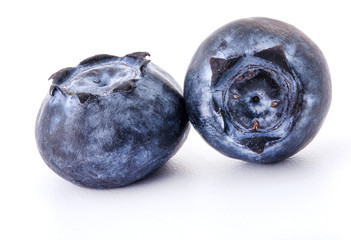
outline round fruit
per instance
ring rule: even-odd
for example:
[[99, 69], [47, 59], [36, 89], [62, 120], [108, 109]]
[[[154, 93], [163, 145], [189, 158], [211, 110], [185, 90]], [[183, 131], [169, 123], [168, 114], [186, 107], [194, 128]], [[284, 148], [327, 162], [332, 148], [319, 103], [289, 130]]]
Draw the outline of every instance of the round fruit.
[[328, 67], [323, 55], [317, 46], [304, 34], [293, 26], [276, 20], [265, 18], [251, 18], [234, 21], [224, 26], [213, 33], [201, 44], [194, 56], [188, 69], [185, 81], [184, 96], [190, 120], [195, 128], [209, 144], [222, 153], [230, 157], [255, 162], [266, 163], [279, 161], [293, 155], [306, 146], [315, 136], [323, 123], [329, 108], [331, 100], [331, 85]]
[[97, 55], [82, 61], [76, 68], [66, 68], [59, 71], [50, 77], [53, 81], [49, 93], [43, 102], [37, 118], [35, 131], [38, 148], [43, 159], [52, 170], [65, 179], [81, 186], [93, 188], [110, 188], [122, 186], [132, 183], [144, 177], [161, 166], [176, 153], [187, 137], [189, 128], [188, 120], [180, 87], [171, 76], [145, 58], [149, 53], [138, 52], [121, 57], [106, 55]]

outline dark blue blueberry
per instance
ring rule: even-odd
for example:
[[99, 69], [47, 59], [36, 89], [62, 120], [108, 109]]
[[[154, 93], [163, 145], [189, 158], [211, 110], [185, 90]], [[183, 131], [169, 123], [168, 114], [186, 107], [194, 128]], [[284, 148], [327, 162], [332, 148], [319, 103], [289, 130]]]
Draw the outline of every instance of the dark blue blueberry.
[[264, 18], [250, 18], [232, 22], [217, 30], [204, 41], [198, 49], [191, 62], [186, 75], [184, 90], [184, 96], [190, 120], [195, 128], [209, 144], [227, 156], [248, 161], [264, 163], [276, 162], [293, 155], [306, 146], [315, 136], [323, 123], [329, 108], [331, 100], [331, 84], [329, 72], [326, 61], [321, 51], [307, 36], [293, 26], [276, 20]]
[[184, 142], [188, 134], [189, 126], [185, 106], [180, 87], [169, 74], [144, 58], [149, 54], [142, 52], [138, 52], [121, 57], [106, 55], [97, 55], [82, 61], [76, 68], [65, 68], [49, 77], [53, 80], [49, 93], [43, 102], [36, 121], [36, 138], [39, 151], [47, 165], [59, 175], [65, 179], [81, 186], [92, 188], [112, 188], [130, 184], [144, 177], [160, 167], [175, 154]]

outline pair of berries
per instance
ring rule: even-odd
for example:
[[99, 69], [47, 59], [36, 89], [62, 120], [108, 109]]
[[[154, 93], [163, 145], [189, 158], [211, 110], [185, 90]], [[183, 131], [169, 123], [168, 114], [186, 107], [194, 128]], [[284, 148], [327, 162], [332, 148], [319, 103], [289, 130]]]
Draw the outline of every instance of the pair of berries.
[[197, 50], [190, 64], [186, 75], [184, 87], [184, 99], [180, 87], [170, 75], [146, 59], [148, 53], [138, 52], [119, 57], [108, 55], [97, 55], [82, 61], [77, 67], [64, 69], [50, 76], [53, 82], [48, 95], [41, 106], [36, 123], [36, 137], [39, 150], [44, 160], [57, 174], [78, 185], [94, 188], [108, 188], [124, 186], [144, 177], [161, 166], [176, 153], [186, 139], [190, 127], [187, 119], [208, 143], [226, 156], [253, 162], [266, 163], [276, 162], [293, 155], [303, 148], [314, 138], [326, 117], [331, 101], [331, 83], [327, 64], [320, 50], [309, 38], [296, 28], [283, 22], [265, 18], [250, 18], [232, 22], [219, 29], [207, 38]]

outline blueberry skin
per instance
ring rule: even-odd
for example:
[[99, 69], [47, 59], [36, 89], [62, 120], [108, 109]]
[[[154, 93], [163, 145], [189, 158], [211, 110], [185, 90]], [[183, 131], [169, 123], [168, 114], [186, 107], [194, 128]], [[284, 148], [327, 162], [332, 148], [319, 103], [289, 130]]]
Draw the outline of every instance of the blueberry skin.
[[128, 185], [144, 177], [160, 167], [176, 153], [187, 138], [189, 127], [184, 101], [180, 87], [169, 74], [144, 58], [150, 54], [142, 52], [138, 52], [121, 57], [106, 55], [97, 55], [82, 61], [77, 67], [62, 69], [50, 77], [53, 81], [49, 93], [43, 102], [37, 117], [35, 131], [36, 139], [39, 151], [46, 164], [55, 172], [65, 179], [75, 184], [90, 188], [113, 188]]
[[184, 95], [187, 110], [190, 120], [194, 127], [209, 144], [223, 154], [230, 157], [247, 161], [261, 163], [272, 163], [288, 158], [302, 149], [313, 139], [319, 130], [327, 114], [331, 101], [331, 84], [329, 70], [325, 59], [319, 48], [303, 33], [291, 25], [280, 21], [266, 18], [249, 18], [235, 21], [223, 26], [208, 37], [199, 47], [192, 59], [185, 78]]

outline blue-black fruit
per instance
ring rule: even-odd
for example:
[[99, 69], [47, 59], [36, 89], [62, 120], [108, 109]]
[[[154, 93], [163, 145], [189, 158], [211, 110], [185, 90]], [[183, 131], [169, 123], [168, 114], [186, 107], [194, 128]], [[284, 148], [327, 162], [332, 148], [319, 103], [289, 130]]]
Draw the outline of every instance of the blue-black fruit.
[[137, 52], [121, 57], [109, 55], [97, 55], [84, 60], [77, 67], [62, 69], [51, 76], [52, 84], [48, 94], [43, 102], [37, 117], [35, 132], [39, 152], [46, 163], [52, 170], [65, 179], [78, 185], [91, 188], [112, 188], [128, 185], [144, 177], [160, 167], [175, 154], [184, 142], [188, 134], [189, 126], [184, 101], [180, 87], [170, 75], [145, 58], [150, 54], [143, 52]]
[[266, 18], [249, 18], [235, 21], [224, 26], [213, 33], [201, 44], [190, 63], [186, 76], [184, 90], [184, 96], [189, 117], [191, 122], [195, 128], [207, 142], [216, 149], [227, 156], [253, 162], [265, 163], [276, 162], [289, 157], [301, 150], [314, 138], [321, 126], [327, 114], [331, 101], [331, 84], [329, 70], [325, 59], [319, 48], [303, 33], [291, 25], [280, 21]]

